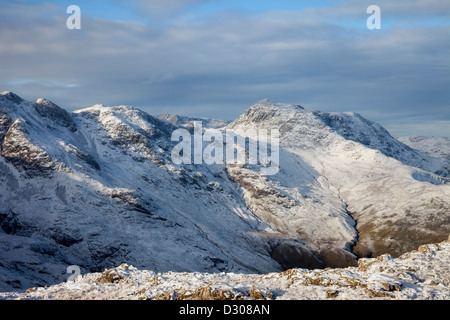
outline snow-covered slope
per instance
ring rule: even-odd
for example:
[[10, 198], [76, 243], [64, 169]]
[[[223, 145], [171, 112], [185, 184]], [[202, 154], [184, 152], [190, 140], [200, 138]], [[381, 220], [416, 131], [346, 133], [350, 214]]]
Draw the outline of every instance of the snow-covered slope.
[[223, 129], [276, 128], [280, 130], [280, 171], [274, 176], [263, 176], [256, 165], [177, 165], [172, 162], [171, 151], [174, 146], [170, 136], [179, 126], [128, 106], [108, 107], [97, 105], [70, 113], [43, 98], [31, 103], [10, 92], [0, 94], [0, 291], [11, 291], [64, 281], [68, 265], [79, 265], [84, 272], [94, 272], [126, 263], [135, 267], [160, 272], [215, 272], [268, 273], [294, 267], [312, 268], [356, 265], [358, 256], [375, 256], [387, 252], [397, 256], [422, 244], [440, 241], [448, 237], [450, 186], [447, 181], [448, 172], [436, 158], [412, 149], [391, 137], [382, 127], [355, 114], [334, 114], [303, 110], [300, 106], [279, 104], [263, 99]]
[[[405, 145], [393, 138], [384, 128], [353, 113], [327, 113], [305, 110], [300, 106], [275, 103], [262, 99], [226, 128], [232, 130], [247, 130], [251, 128], [280, 128], [280, 173], [266, 178], [256, 176], [258, 170], [228, 166], [230, 176], [241, 186], [247, 204], [260, 219], [269, 223], [276, 229], [293, 237], [297, 236], [305, 242], [321, 260], [332, 266], [347, 264], [353, 260], [350, 251], [360, 256], [375, 256], [388, 252], [396, 256], [421, 244], [444, 240], [450, 232], [450, 186], [448, 182], [448, 168], [443, 168], [440, 161]], [[295, 205], [275, 205], [280, 202], [284, 203], [295, 203]], [[256, 196], [261, 192], [267, 195], [263, 198]], [[281, 223], [271, 221], [278, 216]]]
[[166, 114], [161, 114], [157, 116], [157, 118], [165, 120], [172, 123], [176, 125], [187, 127], [192, 127], [194, 121], [202, 122], [202, 126], [206, 128], [212, 128], [217, 129], [222, 128], [229, 124], [231, 121], [216, 119], [202, 118], [200, 117], [182, 116], [174, 114], [170, 114], [164, 113]]
[[435, 157], [441, 158], [448, 163], [450, 162], [450, 139], [446, 137], [441, 137], [419, 136], [409, 136], [397, 138], [398, 140], [414, 149], [421, 151]]
[[389, 299], [450, 300], [450, 275], [448, 268], [450, 261], [450, 241], [422, 246], [416, 250], [404, 254], [397, 259], [387, 254], [371, 259], [360, 259], [357, 267], [321, 270], [291, 269], [281, 273], [255, 274], [215, 273], [178, 273], [174, 272], [158, 273], [147, 270], [141, 270], [126, 264], [98, 273], [84, 274], [66, 282], [44, 288], [29, 288], [26, 292], [14, 293], [0, 293], [0, 299], [89, 300], [219, 300], [313, 300], [336, 299], [340, 300]]
[[0, 98], [2, 125], [0, 168], [0, 242], [0, 282], [1, 290], [58, 282], [64, 276], [68, 265], [78, 265], [85, 270], [99, 270], [126, 262], [141, 267], [163, 271], [218, 271], [225, 270], [262, 272], [281, 270], [281, 266], [269, 256], [267, 240], [258, 235], [258, 230], [266, 228], [247, 209], [227, 179], [225, 171], [209, 166], [175, 167], [170, 160], [170, 134], [176, 127], [128, 106], [111, 107], [95, 106], [75, 112], [66, 119], [66, 112], [52, 104], [51, 111], [42, 116], [37, 110], [38, 103], [26, 102], [11, 93], [4, 93]]

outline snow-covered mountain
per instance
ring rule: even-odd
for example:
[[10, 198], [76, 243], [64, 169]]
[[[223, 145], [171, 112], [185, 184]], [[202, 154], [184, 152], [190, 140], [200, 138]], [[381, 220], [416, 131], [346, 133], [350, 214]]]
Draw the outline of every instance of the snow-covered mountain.
[[439, 137], [421, 136], [412, 136], [402, 137], [398, 138], [398, 140], [414, 149], [419, 150], [432, 156], [436, 157], [441, 158], [448, 163], [450, 160], [450, 139], [446, 137]]
[[129, 106], [108, 107], [97, 105], [70, 113], [44, 98], [29, 103], [10, 91], [0, 94], [0, 291], [21, 289], [64, 281], [68, 265], [79, 265], [84, 272], [94, 272], [126, 263], [139, 268], [161, 272], [215, 272], [268, 273], [295, 267], [313, 268], [355, 265], [358, 257], [377, 256], [385, 252], [397, 256], [420, 245], [445, 240], [450, 232], [450, 202], [449, 167], [439, 159], [409, 147], [390, 136], [381, 126], [352, 113], [327, 113], [306, 110], [299, 106], [260, 101], [222, 129], [236, 132], [253, 128], [280, 129], [279, 173], [271, 176], [262, 175], [256, 165], [177, 165], [172, 161], [171, 152], [176, 142], [170, 141], [173, 131], [187, 123], [174, 124]]
[[[450, 230], [450, 214], [448, 177], [449, 167], [443, 167], [441, 161], [411, 148], [396, 140], [381, 126], [353, 113], [327, 113], [306, 110], [296, 105], [277, 104], [264, 99], [253, 106], [227, 128], [233, 129], [255, 127], [280, 127], [280, 173], [265, 179], [257, 176], [255, 171], [229, 168], [230, 176], [242, 187], [247, 204], [258, 217], [285, 233], [299, 236], [328, 265], [348, 264], [353, 260], [350, 251], [360, 256], [374, 256], [387, 252], [396, 256], [417, 246], [422, 242], [434, 242], [446, 237]], [[265, 197], [256, 196], [264, 191]], [[286, 205], [277, 205], [280, 201]]]
[[189, 127], [193, 127], [194, 121], [202, 122], [202, 126], [204, 127], [218, 129], [222, 128], [229, 124], [232, 121], [216, 119], [212, 119], [200, 117], [184, 116], [173, 114], [164, 113], [157, 116], [157, 118], [165, 120], [179, 126]]
[[228, 179], [224, 170], [208, 166], [175, 167], [171, 162], [170, 154], [172, 125], [131, 107], [104, 107], [98, 105], [69, 114], [49, 101], [26, 102], [13, 93], [3, 93], [0, 97], [0, 106], [2, 123], [0, 169], [0, 215], [1, 219], [0, 282], [3, 288], [19, 288], [58, 281], [65, 277], [67, 265], [78, 265], [84, 270], [99, 270], [125, 262], [160, 271], [217, 271], [226, 270], [259, 272], [280, 269], [279, 264], [270, 257], [267, 239], [257, 236], [258, 229], [267, 228], [251, 214]]

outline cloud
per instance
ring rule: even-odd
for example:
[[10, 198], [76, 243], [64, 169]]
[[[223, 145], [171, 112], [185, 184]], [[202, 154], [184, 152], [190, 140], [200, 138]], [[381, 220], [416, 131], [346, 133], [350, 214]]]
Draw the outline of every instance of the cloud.
[[332, 16], [340, 16], [348, 19], [351, 16], [361, 16], [361, 13], [365, 14], [368, 7], [375, 4], [379, 6], [383, 14], [390, 15], [404, 16], [409, 15], [431, 16], [434, 15], [450, 15], [450, 5], [444, 1], [438, 0], [398, 0], [394, 1], [390, 0], [379, 0], [375, 1], [371, 0], [349, 0], [337, 2], [337, 5], [309, 10], [308, 14], [314, 14], [328, 18]]
[[204, 3], [211, 2], [213, 0], [150, 0], [152, 1], [144, 0], [116, 0], [131, 7], [135, 12], [141, 15], [149, 16], [155, 18], [166, 18], [180, 13], [186, 10]]
[[415, 135], [412, 133], [419, 132], [425, 132], [429, 136], [435, 136], [450, 137], [450, 120], [434, 120], [436, 119], [425, 121], [422, 119], [407, 118], [405, 119], [395, 119], [398, 120], [394, 123], [386, 123], [385, 126], [392, 135], [397, 138], [406, 136]]
[[[174, 112], [219, 118], [233, 119], [254, 102], [263, 98], [301, 104], [308, 108], [326, 111], [355, 111], [383, 124], [393, 125], [392, 121], [413, 116], [431, 123], [437, 120], [449, 120], [450, 52], [449, 26], [398, 28], [373, 32], [365, 29], [365, 9], [361, 12], [362, 28], [350, 28], [330, 19], [333, 8], [309, 9], [305, 11], [256, 13], [234, 12], [221, 12], [204, 17], [201, 22], [192, 23], [180, 21], [157, 26], [136, 22], [113, 21], [90, 17], [82, 17], [82, 30], [70, 31], [65, 26], [66, 13], [60, 6], [37, 4], [25, 6], [9, 6], [0, 10], [0, 84], [4, 90], [16, 91], [25, 98], [46, 97], [69, 109], [100, 103], [107, 105], [129, 104], [141, 107], [151, 113]], [[162, 15], [186, 10], [200, 1], [172, 1], [172, 5], [161, 11]], [[350, 2], [341, 2], [342, 13]], [[416, 127], [419, 131], [430, 129], [424, 125]], [[330, 17], [315, 18], [328, 11]], [[136, 5], [145, 5], [137, 0]], [[155, 7], [161, 2], [153, 2]]]

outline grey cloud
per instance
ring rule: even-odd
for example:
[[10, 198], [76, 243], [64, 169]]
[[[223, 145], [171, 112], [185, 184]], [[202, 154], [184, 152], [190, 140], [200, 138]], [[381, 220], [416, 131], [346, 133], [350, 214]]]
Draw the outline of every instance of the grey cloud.
[[366, 9], [371, 5], [378, 5], [382, 11], [382, 14], [387, 16], [394, 15], [418, 15], [422, 16], [443, 15], [450, 15], [450, 5], [447, 1], [437, 0], [398, 0], [394, 1], [390, 0], [349, 0], [338, 2], [336, 5], [322, 8], [316, 8], [304, 11], [306, 15], [313, 16], [315, 20], [322, 18], [327, 19], [331, 17], [341, 17], [347, 19], [351, 17], [360, 17], [364, 19], [366, 13]]
[[[241, 113], [252, 103], [263, 98], [301, 104], [308, 108], [330, 111], [356, 111], [374, 120], [391, 125], [394, 118], [399, 121], [406, 117], [422, 117], [425, 121], [449, 120], [450, 50], [449, 27], [397, 29], [375, 33], [362, 29], [352, 30], [326, 21], [302, 19], [306, 12], [282, 12], [252, 15], [223, 13], [197, 24], [181, 23], [156, 27], [134, 22], [123, 22], [84, 17], [81, 31], [70, 31], [65, 28], [65, 16], [56, 8], [45, 7], [51, 19], [19, 10], [0, 13], [0, 20], [3, 27], [0, 31], [0, 84], [4, 90], [16, 91], [25, 98], [46, 97], [69, 109], [100, 103], [107, 105], [132, 104], [153, 113], [168, 112], [232, 119]], [[423, 124], [418, 130], [427, 130]], [[25, 24], [16, 23], [25, 20]], [[7, 27], [11, 23], [15, 28]]]
[[127, 5], [132, 7], [137, 14], [144, 15], [154, 17], [166, 18], [174, 15], [184, 11], [185, 10], [193, 7], [207, 2], [211, 2], [213, 0], [150, 0], [152, 1], [144, 0], [116, 0], [116, 2]]

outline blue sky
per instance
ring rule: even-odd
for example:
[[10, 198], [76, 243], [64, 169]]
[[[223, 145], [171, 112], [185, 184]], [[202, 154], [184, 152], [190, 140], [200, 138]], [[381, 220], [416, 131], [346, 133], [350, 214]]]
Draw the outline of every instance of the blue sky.
[[[280, 10], [292, 11], [296, 11], [311, 7], [316, 8], [325, 7], [339, 3], [339, 0], [326, 0], [304, 1], [280, 0], [276, 1], [262, 0], [250, 0], [244, 1], [240, 0], [217, 0], [213, 1], [179, 1], [182, 11], [195, 13], [201, 15], [215, 13], [230, 10], [241, 10], [251, 12], [268, 12]], [[52, 3], [66, 7], [73, 4], [77, 5], [83, 9], [84, 13], [91, 17], [99, 17], [107, 19], [130, 20], [146, 21], [138, 12], [136, 12], [130, 2], [111, 0], [49, 0], [48, 3]], [[21, 0], [15, 2], [26, 4], [38, 4], [45, 1], [31, 0]]]
[[[13, 91], [27, 99], [47, 98], [70, 110], [101, 103], [108, 105], [128, 104], [136, 106], [154, 115], [165, 112], [219, 118], [234, 119], [253, 103], [264, 98], [282, 102], [301, 104], [306, 108], [327, 111], [353, 111], [382, 124], [395, 136], [416, 134], [450, 136], [450, 2], [439, 0], [362, 0], [274, 1], [199, 0], [65, 0], [33, 1], [3, 0], [0, 4], [0, 90]], [[65, 27], [67, 6], [77, 4], [82, 12], [82, 30], [69, 30]], [[372, 4], [380, 5], [382, 29], [368, 30], [366, 8]]]

